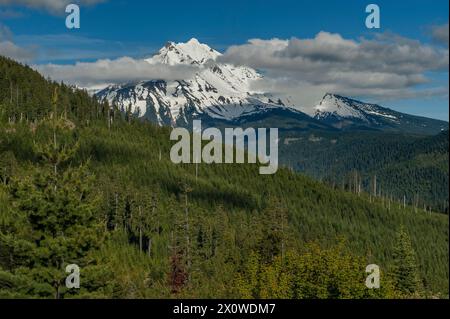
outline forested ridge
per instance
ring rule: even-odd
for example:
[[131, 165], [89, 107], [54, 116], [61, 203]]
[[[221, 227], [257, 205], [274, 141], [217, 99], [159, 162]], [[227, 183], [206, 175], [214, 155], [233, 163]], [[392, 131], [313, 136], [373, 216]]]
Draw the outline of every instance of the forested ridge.
[[[85, 92], [45, 80], [33, 71], [10, 60], [0, 58], [0, 104], [1, 114], [0, 139], [0, 297], [7, 298], [252, 298], [377, 298], [448, 297], [448, 216], [361, 192], [357, 194], [334, 188], [283, 168], [271, 176], [258, 175], [258, 165], [227, 164], [221, 165], [174, 164], [169, 160], [170, 128], [160, 127], [134, 119], [130, 114], [120, 112], [113, 106], [95, 101]], [[79, 264], [81, 275], [81, 289], [67, 289], [64, 284], [67, 264]], [[381, 267], [381, 289], [367, 289], [365, 267], [375, 263]], [[15, 91], [29, 97], [15, 100], [10, 93]], [[33, 99], [36, 88], [42, 92]]]
[[435, 136], [425, 136], [372, 131], [340, 132], [332, 132], [317, 131], [299, 134], [288, 133], [284, 137], [280, 152], [280, 157], [283, 163], [295, 170], [326, 182], [331, 186], [355, 192], [362, 190], [375, 196], [401, 201], [420, 209], [430, 209], [448, 214], [448, 160], [449, 131], [444, 131]]

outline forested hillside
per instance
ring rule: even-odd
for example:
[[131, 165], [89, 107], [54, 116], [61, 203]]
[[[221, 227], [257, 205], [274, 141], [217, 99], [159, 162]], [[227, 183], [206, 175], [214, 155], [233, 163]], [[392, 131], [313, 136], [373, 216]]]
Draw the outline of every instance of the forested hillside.
[[42, 119], [49, 114], [52, 110], [51, 98], [55, 88], [58, 87], [60, 113], [70, 115], [76, 120], [83, 121], [93, 117], [97, 113], [104, 111], [106, 105], [98, 103], [83, 90], [76, 90], [72, 87], [44, 79], [40, 74], [29, 67], [18, 63], [10, 59], [0, 56], [0, 102], [2, 106], [0, 115], [4, 121], [14, 122], [22, 120], [31, 121]]
[[277, 127], [281, 138], [280, 149], [280, 161], [284, 166], [327, 183], [333, 187], [354, 192], [366, 192], [378, 197], [404, 202], [419, 209], [432, 210], [448, 213], [448, 153], [449, 137], [448, 129], [435, 136], [400, 133], [365, 128], [340, 130], [306, 116], [286, 116], [282, 110], [271, 110], [262, 115], [244, 117], [241, 121], [230, 122], [226, 121], [203, 121], [202, 125], [222, 128], [237, 126], [242, 127]]
[[331, 186], [355, 192], [363, 191], [370, 194], [407, 203], [419, 209], [432, 210], [448, 213], [448, 167], [449, 159], [448, 155], [449, 135], [447, 130], [435, 136], [419, 136], [369, 131], [332, 133], [323, 131], [310, 132], [298, 133], [287, 132], [282, 141], [280, 156], [282, 163], [295, 170], [326, 182]]
[[[258, 165], [227, 164], [221, 165], [175, 165], [169, 160], [170, 128], [162, 128], [135, 119], [90, 99], [86, 93], [45, 81], [29, 69], [6, 60], [7, 70], [18, 69], [24, 78], [34, 73], [36, 86], [48, 88], [38, 104], [25, 106], [8, 95], [11, 87], [32, 97], [35, 90], [31, 82], [27, 89], [21, 77], [6, 81], [0, 92], [2, 116], [0, 128], [0, 297], [77, 298], [200, 298], [371, 298], [448, 297], [448, 216], [429, 211], [425, 212], [399, 202], [373, 197], [363, 192], [356, 194], [333, 188], [283, 168], [274, 175], [258, 175]], [[67, 264], [78, 264], [81, 275], [81, 288], [68, 290], [64, 284]], [[382, 273], [380, 289], [367, 289], [365, 267], [373, 263], [379, 265]], [[33, 106], [43, 109], [37, 113]]]

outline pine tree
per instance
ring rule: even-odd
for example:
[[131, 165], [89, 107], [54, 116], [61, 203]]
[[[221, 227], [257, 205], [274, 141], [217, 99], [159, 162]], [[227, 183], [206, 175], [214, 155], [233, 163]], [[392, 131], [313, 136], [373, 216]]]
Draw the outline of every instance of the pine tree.
[[17, 170], [17, 161], [13, 153], [9, 151], [0, 154], [0, 182], [4, 184], [5, 185], [7, 185]]
[[414, 250], [412, 246], [410, 238], [402, 225], [397, 235], [397, 239], [394, 248], [393, 261], [394, 259], [393, 275], [395, 283], [396, 289], [403, 294], [407, 296], [416, 296], [421, 293], [421, 287], [419, 273]]
[[71, 165], [78, 148], [78, 143], [68, 144], [58, 143], [57, 133], [66, 134], [58, 121], [54, 118], [51, 124], [53, 131], [53, 137], [51, 142], [41, 144], [35, 143], [35, 151], [41, 162], [29, 177], [21, 179], [15, 179], [9, 189], [12, 200], [12, 208], [21, 219], [23, 230], [15, 240], [16, 244], [26, 248], [12, 251], [13, 258], [23, 260], [20, 266], [24, 267], [26, 275], [34, 282], [53, 287], [53, 298], [61, 298], [65, 293], [64, 282], [66, 277], [65, 266], [69, 264], [76, 264], [80, 267], [86, 266], [86, 258], [90, 252], [101, 245], [104, 237], [103, 228], [98, 216], [99, 201], [93, 187], [93, 176], [87, 171], [87, 165]]
[[171, 236], [169, 249], [170, 259], [170, 270], [168, 275], [169, 283], [170, 290], [172, 294], [176, 294], [180, 293], [188, 281], [188, 275], [186, 255], [186, 245], [185, 226], [180, 213], [176, 210], [173, 214], [173, 228], [171, 232]]
[[283, 257], [285, 250], [288, 212], [283, 203], [278, 199], [270, 198], [266, 208], [263, 212], [263, 222], [264, 226], [263, 231], [263, 237], [261, 240], [259, 247], [259, 252], [263, 262], [271, 262], [277, 255]]

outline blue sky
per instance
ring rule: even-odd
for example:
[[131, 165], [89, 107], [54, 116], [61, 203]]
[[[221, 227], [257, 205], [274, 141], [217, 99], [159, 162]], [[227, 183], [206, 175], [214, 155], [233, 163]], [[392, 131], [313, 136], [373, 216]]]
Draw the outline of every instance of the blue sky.
[[[371, 37], [376, 33], [391, 33], [419, 41], [423, 45], [438, 46], [432, 36], [433, 27], [447, 24], [449, 8], [447, 0], [373, 1], [381, 8], [381, 29], [375, 31], [365, 28], [365, 7], [371, 1], [349, 0], [343, 1], [329, 0], [301, 1], [295, 0], [258, 1], [254, 0], [204, 1], [139, 1], [111, 0], [94, 5], [81, 5], [81, 30], [68, 30], [65, 26], [65, 15], [64, 10], [26, 7], [27, 1], [18, 1], [24, 5], [10, 5], [11, 1], [0, 1], [0, 25], [8, 28], [13, 42], [20, 47], [35, 51], [29, 63], [38, 64], [54, 63], [61, 64], [72, 64], [78, 61], [94, 61], [98, 59], [128, 56], [139, 58], [151, 55], [168, 41], [182, 42], [194, 37], [216, 49], [223, 52], [231, 45], [245, 44], [250, 39], [307, 39], [314, 38], [320, 30], [339, 34], [343, 38], [357, 41], [361, 37]], [[383, 104], [403, 112], [448, 120], [448, 94], [391, 99]], [[448, 86], [448, 70], [423, 71], [429, 82], [410, 88], [415, 90]], [[372, 97], [376, 103], [379, 97]]]

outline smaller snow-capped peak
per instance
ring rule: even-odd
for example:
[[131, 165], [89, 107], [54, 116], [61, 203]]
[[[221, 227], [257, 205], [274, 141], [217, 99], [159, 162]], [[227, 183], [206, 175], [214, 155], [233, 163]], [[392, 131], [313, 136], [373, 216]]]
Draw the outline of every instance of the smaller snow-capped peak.
[[364, 120], [365, 116], [363, 112], [360, 108], [363, 103], [340, 96], [335, 94], [327, 93], [323, 98], [314, 108], [314, 116], [317, 118], [322, 118], [330, 116], [330, 115], [345, 118], [356, 118]]
[[215, 60], [222, 54], [207, 45], [200, 43], [197, 39], [193, 38], [185, 43], [179, 43], [169, 42], [162, 48], [161, 48], [157, 54], [150, 58], [146, 59], [147, 62], [154, 64], [159, 63], [171, 65], [184, 64], [192, 64], [201, 65], [211, 60]]
[[314, 112], [312, 115], [317, 119], [332, 122], [347, 120], [355, 121], [364, 124], [373, 124], [378, 125], [387, 121], [391, 123], [398, 123], [399, 119], [399, 113], [387, 108], [382, 107], [376, 104], [366, 103], [339, 95], [327, 93], [319, 103], [314, 108]]

